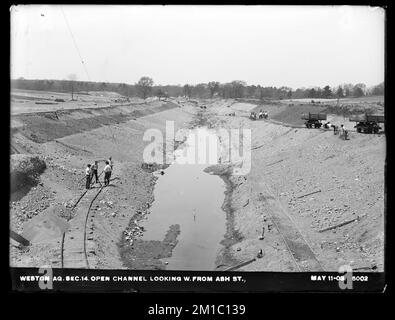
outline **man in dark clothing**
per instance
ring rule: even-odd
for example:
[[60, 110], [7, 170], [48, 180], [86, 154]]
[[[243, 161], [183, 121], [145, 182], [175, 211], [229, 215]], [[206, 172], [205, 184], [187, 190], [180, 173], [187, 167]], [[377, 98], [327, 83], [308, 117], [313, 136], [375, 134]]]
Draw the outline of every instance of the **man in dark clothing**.
[[101, 184], [98, 177], [98, 161], [94, 161], [96, 162], [91, 166], [91, 170], [92, 174], [91, 177], [92, 181], [94, 176], [95, 179], [95, 183], [99, 183]]

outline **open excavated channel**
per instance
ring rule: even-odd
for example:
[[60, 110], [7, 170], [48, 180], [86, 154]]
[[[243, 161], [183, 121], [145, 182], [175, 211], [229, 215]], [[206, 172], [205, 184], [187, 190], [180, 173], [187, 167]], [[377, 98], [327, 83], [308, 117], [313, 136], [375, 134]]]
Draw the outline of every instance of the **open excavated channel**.
[[[207, 143], [211, 139], [211, 143], [217, 139], [215, 132], [205, 128], [198, 128], [189, 133], [184, 144], [175, 151], [175, 161], [164, 171], [164, 175], [159, 175], [154, 192], [154, 199], [148, 219], [142, 223], [145, 230], [142, 240], [162, 240], [170, 226], [179, 224], [180, 232], [177, 238], [177, 243], [173, 250], [171, 257], [164, 259], [168, 264], [166, 270], [214, 270], [216, 258], [221, 248], [221, 242], [226, 231], [226, 214], [221, 208], [224, 201], [225, 183], [219, 176], [210, 174], [202, 171], [214, 162], [209, 163], [209, 158], [205, 157], [204, 153], [213, 155], [216, 145]], [[187, 163], [183, 163], [186, 154], [195, 159]], [[199, 147], [203, 141], [207, 141], [206, 148]]]

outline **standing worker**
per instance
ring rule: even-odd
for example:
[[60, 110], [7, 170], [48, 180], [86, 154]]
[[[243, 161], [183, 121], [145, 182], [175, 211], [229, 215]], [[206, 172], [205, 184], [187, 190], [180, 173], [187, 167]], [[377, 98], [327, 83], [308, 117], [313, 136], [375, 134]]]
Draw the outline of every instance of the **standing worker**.
[[106, 161], [106, 165], [103, 170], [104, 174], [105, 174], [104, 179], [104, 183], [106, 187], [109, 184], [112, 171], [112, 169], [109, 163], [109, 161]]
[[343, 138], [344, 138], [345, 133], [345, 129], [343, 124], [341, 124], [340, 131], [340, 137]]
[[324, 124], [324, 128], [329, 129], [333, 126], [331, 124], [329, 121]]
[[88, 164], [86, 170], [85, 168], [86, 182], [86, 189], [90, 189], [91, 179], [91, 164]]
[[114, 165], [112, 158], [113, 157], [109, 157], [106, 161], [106, 159], [99, 160], [96, 162], [102, 162], [107, 163], [107, 161], [110, 166], [112, 170], [113, 169], [113, 165]]
[[98, 177], [98, 161], [95, 161], [93, 165], [91, 167], [91, 173], [92, 171], [91, 177], [91, 179], [92, 181], [94, 176], [95, 178], [95, 183], [99, 183], [101, 184]]

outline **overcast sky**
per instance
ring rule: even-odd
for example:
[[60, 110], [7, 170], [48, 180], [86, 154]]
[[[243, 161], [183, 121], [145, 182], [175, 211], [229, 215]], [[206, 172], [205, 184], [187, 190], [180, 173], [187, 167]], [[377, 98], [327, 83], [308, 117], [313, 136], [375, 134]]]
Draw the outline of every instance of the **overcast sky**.
[[[136, 83], [141, 76], [151, 76], [156, 84], [193, 84], [212, 81], [229, 82], [233, 80], [243, 80], [250, 84], [269, 86], [288, 86], [293, 88], [363, 82], [369, 86], [384, 81], [384, 32], [385, 14], [383, 9], [370, 7], [324, 6], [310, 7], [304, 6], [89, 6], [30, 5], [11, 7], [11, 78], [23, 77], [29, 79], [66, 79], [69, 74], [76, 74], [79, 80]], [[85, 64], [86, 72], [80, 59], [79, 52]]]

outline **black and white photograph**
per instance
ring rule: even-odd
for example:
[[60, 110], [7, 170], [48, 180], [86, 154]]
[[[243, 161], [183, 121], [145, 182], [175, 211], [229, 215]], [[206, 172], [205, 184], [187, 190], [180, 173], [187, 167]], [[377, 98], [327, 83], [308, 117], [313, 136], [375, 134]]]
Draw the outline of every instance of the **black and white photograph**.
[[[46, 270], [47, 274], [67, 272], [122, 272], [123, 276], [110, 276], [113, 286], [140, 271], [161, 275], [161, 283], [175, 281], [186, 274], [210, 272], [202, 281], [219, 281], [215, 275], [230, 275], [230, 281], [243, 281], [241, 276], [270, 277], [270, 290], [284, 290], [271, 274], [293, 276], [309, 273], [308, 280], [333, 280], [340, 291], [345, 284], [319, 275], [353, 274], [356, 285], [372, 285], [374, 275], [384, 274], [384, 258], [386, 203], [385, 168], [386, 164], [385, 69], [386, 9], [378, 6], [318, 5], [55, 5], [14, 5], [10, 7], [10, 126], [9, 267], [15, 270]], [[253, 290], [266, 291], [256, 281]], [[106, 281], [96, 285], [106, 287]]]

